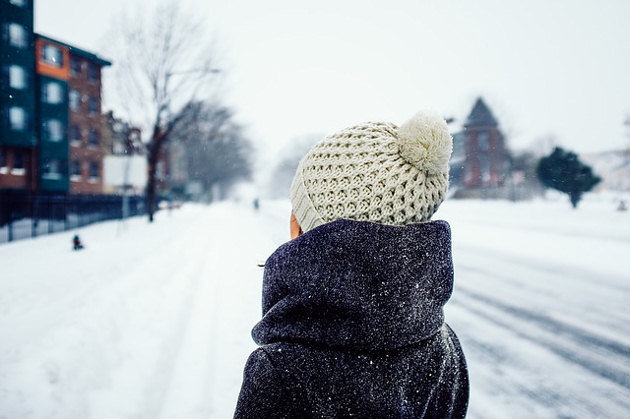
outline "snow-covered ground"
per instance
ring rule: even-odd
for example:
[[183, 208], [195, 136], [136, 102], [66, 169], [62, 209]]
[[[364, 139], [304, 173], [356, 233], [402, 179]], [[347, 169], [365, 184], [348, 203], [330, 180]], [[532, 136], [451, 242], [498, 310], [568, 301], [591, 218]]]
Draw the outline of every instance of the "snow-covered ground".
[[[189, 205], [170, 214], [161, 212], [152, 226], [143, 219], [103, 223], [76, 230], [87, 246], [80, 252], [70, 251], [74, 231], [0, 245], [0, 418], [231, 418], [239, 389], [243, 367], [249, 352], [255, 348], [249, 332], [260, 316], [261, 268], [257, 267], [288, 235], [288, 202], [262, 202], [260, 213], [245, 204], [221, 203], [209, 207]], [[593, 195], [574, 212], [565, 199], [515, 204], [507, 202], [446, 201], [435, 216], [450, 221], [453, 230], [456, 288], [447, 310], [447, 320], [460, 337], [469, 363], [471, 386], [470, 418], [630, 417], [630, 213], [615, 212], [616, 203], [609, 197]]]

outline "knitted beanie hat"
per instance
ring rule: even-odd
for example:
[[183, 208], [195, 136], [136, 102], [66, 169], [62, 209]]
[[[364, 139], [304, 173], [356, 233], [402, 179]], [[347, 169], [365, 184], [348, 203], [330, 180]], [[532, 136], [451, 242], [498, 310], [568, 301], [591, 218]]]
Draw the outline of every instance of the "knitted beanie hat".
[[420, 112], [399, 127], [392, 123], [371, 122], [351, 127], [329, 136], [314, 146], [300, 162], [291, 186], [291, 202], [296, 219], [304, 232], [323, 224], [339, 219], [348, 219], [394, 225], [400, 225], [428, 221], [445, 197], [448, 186], [448, 163], [452, 149], [452, 140], [445, 122], [441, 117], [430, 113]]

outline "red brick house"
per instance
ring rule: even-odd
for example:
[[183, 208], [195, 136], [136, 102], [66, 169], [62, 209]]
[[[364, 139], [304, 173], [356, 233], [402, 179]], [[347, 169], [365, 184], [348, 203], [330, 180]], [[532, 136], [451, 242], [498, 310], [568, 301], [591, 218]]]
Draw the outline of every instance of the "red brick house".
[[455, 149], [460, 149], [462, 155], [458, 163], [457, 171], [459, 179], [455, 179], [455, 183], [463, 189], [491, 190], [503, 187], [509, 175], [510, 163], [509, 153], [506, 147], [505, 139], [499, 128], [498, 122], [482, 98], [478, 98], [472, 110], [465, 121], [462, 131], [454, 135]]

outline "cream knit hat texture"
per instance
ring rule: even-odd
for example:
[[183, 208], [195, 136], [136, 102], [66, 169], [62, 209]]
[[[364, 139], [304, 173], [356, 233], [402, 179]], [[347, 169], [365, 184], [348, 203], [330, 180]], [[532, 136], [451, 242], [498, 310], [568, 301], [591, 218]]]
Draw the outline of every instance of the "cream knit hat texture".
[[443, 118], [428, 112], [420, 112], [399, 127], [392, 123], [380, 122], [370, 122], [351, 127], [329, 136], [314, 146], [300, 162], [291, 186], [291, 200], [294, 214], [304, 233], [322, 224], [339, 219], [348, 219], [394, 225], [400, 225], [428, 221], [445, 197], [448, 186], [448, 163], [452, 150], [452, 138]]

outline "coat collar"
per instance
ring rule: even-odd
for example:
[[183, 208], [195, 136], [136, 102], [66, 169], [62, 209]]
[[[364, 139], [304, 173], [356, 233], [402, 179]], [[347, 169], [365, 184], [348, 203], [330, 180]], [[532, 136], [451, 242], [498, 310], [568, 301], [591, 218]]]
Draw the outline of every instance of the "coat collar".
[[279, 247], [266, 261], [263, 288], [263, 318], [253, 329], [253, 337], [260, 345], [282, 341], [361, 350], [382, 350], [406, 346], [422, 340], [438, 331], [443, 322], [443, 307], [452, 292], [453, 280], [450, 229], [446, 221], [435, 221], [404, 226], [393, 226], [349, 220], [339, 220], [318, 227]]

